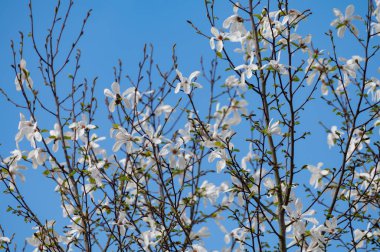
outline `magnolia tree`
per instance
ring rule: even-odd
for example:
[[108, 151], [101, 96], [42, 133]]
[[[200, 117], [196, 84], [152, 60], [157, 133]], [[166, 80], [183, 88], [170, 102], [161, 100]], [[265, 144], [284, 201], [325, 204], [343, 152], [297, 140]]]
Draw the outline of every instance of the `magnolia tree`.
[[[104, 92], [103, 97], [94, 97], [96, 80], [90, 81], [78, 79], [80, 52], [76, 50], [90, 14], [85, 17], [78, 35], [68, 49], [60, 45], [74, 5], [72, 1], [58, 2], [44, 43], [38, 44], [35, 37], [33, 7], [29, 2], [31, 31], [28, 38], [33, 43], [34, 57], [25, 60], [23, 52], [24, 38], [21, 33], [20, 46], [10, 45], [13, 52], [14, 85], [2, 88], [3, 97], [19, 108], [20, 117], [13, 150], [1, 150], [1, 177], [3, 196], [14, 199], [6, 210], [34, 226], [32, 235], [26, 238], [26, 245], [16, 243], [17, 234], [8, 233], [8, 225], [0, 224], [0, 246], [7, 251], [33, 247], [37, 251], [204, 251], [216, 248], [220, 251], [273, 251], [380, 250], [379, 212], [380, 208], [380, 147], [378, 127], [380, 123], [380, 82], [377, 77], [380, 24], [380, 0], [359, 2], [367, 7], [365, 13], [356, 13], [352, 4], [344, 10], [332, 9], [336, 19], [330, 20], [332, 28], [326, 35], [330, 42], [330, 47], [320, 51], [310, 35], [297, 32], [311, 13], [307, 10], [296, 10], [288, 0], [226, 2], [224, 8], [231, 8], [231, 15], [217, 19], [213, 1], [205, 1], [205, 13], [211, 29], [204, 31], [189, 21], [196, 33], [205, 37], [205, 45], [215, 52], [215, 58], [207, 68], [203, 63], [191, 73], [182, 73], [173, 47], [172, 67], [166, 71], [153, 64], [153, 48], [145, 47], [137, 78], [123, 78], [121, 61], [114, 69], [114, 81]], [[330, 107], [336, 118], [334, 122], [321, 122], [327, 134], [319, 139], [335, 154], [335, 163], [303, 163], [301, 158], [303, 145], [311, 133], [302, 125], [305, 107], [315, 109], [313, 99], [320, 99]], [[23, 190], [24, 170], [31, 168], [37, 173], [43, 173], [46, 180], [56, 185], [54, 190], [62, 209], [61, 218], [52, 220], [37, 214]], [[343, 40], [361, 53], [345, 58], [340, 56], [337, 47]], [[103, 99], [109, 115], [95, 114]], [[110, 123], [109, 136], [98, 135], [108, 119]], [[27, 61], [39, 62], [39, 69], [28, 71]], [[312, 152], [320, 151], [309, 146]]]

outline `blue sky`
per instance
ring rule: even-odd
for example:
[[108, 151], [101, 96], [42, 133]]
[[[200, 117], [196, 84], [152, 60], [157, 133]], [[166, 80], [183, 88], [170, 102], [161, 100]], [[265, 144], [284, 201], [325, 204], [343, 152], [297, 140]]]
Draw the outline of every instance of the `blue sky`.
[[[153, 43], [155, 50], [155, 62], [166, 68], [171, 64], [171, 51], [173, 44], [177, 44], [177, 53], [179, 60], [179, 67], [186, 76], [193, 71], [200, 68], [200, 56], [209, 59], [215, 54], [209, 47], [209, 41], [205, 38], [196, 34], [185, 20], [190, 20], [204, 32], [209, 33], [210, 28], [205, 15], [203, 0], [156, 0], [147, 1], [129, 0], [99, 1], [82, 0], [75, 3], [71, 23], [69, 23], [69, 37], [77, 32], [83, 18], [88, 9], [93, 9], [92, 15], [85, 30], [85, 35], [78, 47], [82, 50], [81, 75], [90, 78], [99, 77], [97, 89], [98, 98], [102, 96], [103, 89], [109, 87], [113, 80], [113, 68], [119, 58], [123, 60], [125, 70], [133, 76], [137, 69], [137, 64], [142, 55], [142, 49], [145, 43]], [[10, 47], [10, 40], [19, 41], [18, 31], [23, 31], [26, 35], [30, 30], [26, 0], [1, 0], [0, 5], [0, 86], [13, 97], [17, 97], [14, 88], [14, 74], [11, 68], [12, 58]], [[295, 8], [312, 10], [313, 14], [299, 31], [302, 34], [312, 33], [315, 45], [319, 48], [328, 48], [328, 38], [322, 34], [330, 28], [329, 24], [334, 17], [332, 13], [332, 7], [342, 8], [355, 1], [337, 0], [295, 0], [290, 2]], [[51, 203], [46, 199], [54, 198], [53, 185], [40, 184], [42, 176], [30, 168], [26, 173], [25, 191], [32, 205], [47, 216], [61, 215], [60, 207]], [[311, 163], [315, 164], [322, 159], [333, 160], [334, 153], [328, 150], [326, 142], [320, 140], [324, 130], [318, 123], [322, 119], [334, 121], [330, 108], [320, 105], [318, 112], [306, 113], [304, 119], [311, 131], [316, 130], [317, 134], [311, 136], [306, 144], [312, 144], [321, 151], [317, 154], [305, 151], [302, 156]], [[5, 156], [15, 148], [14, 137], [17, 132], [17, 128], [19, 117], [19, 110], [0, 97], [1, 117], [0, 154]], [[54, 1], [41, 1], [33, 1], [36, 29], [36, 34], [42, 39], [52, 17]], [[5, 206], [10, 202], [6, 199], [0, 201], [0, 223], [6, 227], [9, 234], [15, 232], [31, 236], [31, 229], [24, 229], [23, 221], [4, 213]], [[37, 63], [33, 54], [30, 42], [26, 37], [25, 50], [25, 58], [28, 63], [28, 69], [37, 76]], [[217, 14], [220, 18], [221, 22], [233, 12], [227, 1], [216, 1], [224, 3], [217, 5]], [[350, 45], [342, 43], [341, 53], [347, 57], [353, 55], [355, 51]], [[365, 1], [356, 1], [357, 12], [361, 12], [365, 7]], [[101, 103], [100, 116], [105, 110], [105, 106]], [[19, 239], [25, 235], [19, 235]]]

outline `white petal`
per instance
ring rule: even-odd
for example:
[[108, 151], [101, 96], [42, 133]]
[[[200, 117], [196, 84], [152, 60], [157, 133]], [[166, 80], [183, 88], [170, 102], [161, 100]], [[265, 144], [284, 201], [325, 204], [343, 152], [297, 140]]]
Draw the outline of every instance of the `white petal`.
[[200, 73], [200, 71], [195, 71], [192, 73], [191, 74], [189, 77], [189, 82], [191, 83], [193, 78], [198, 77]]
[[177, 75], [181, 81], [182, 83], [183, 79], [183, 76], [181, 72], [177, 69], [176, 70]]
[[181, 87], [181, 83], [178, 83], [175, 89], [175, 93], [178, 93], [179, 92]]
[[112, 114], [113, 113], [115, 109], [115, 104], [117, 104], [113, 101], [112, 100], [109, 104], [109, 110]]
[[26, 67], [26, 63], [25, 59], [21, 59], [20, 62], [20, 67], [21, 69], [25, 69]]
[[342, 16], [342, 14], [340, 10], [336, 8], [333, 8], [333, 12], [335, 16], [340, 17]]
[[113, 152], [117, 152], [121, 147], [123, 144], [123, 142], [119, 141], [117, 141], [113, 146], [112, 150]]
[[218, 40], [217, 42], [216, 49], [219, 53], [220, 52], [223, 50], [223, 41], [222, 40]]
[[106, 96], [114, 99], [115, 97], [113, 93], [108, 89], [104, 89], [104, 95]]
[[120, 86], [118, 82], [113, 82], [111, 86], [112, 91], [116, 94], [120, 94]]
[[339, 28], [338, 31], [338, 36], [339, 38], [343, 38], [346, 28], [347, 27], [343, 26]]
[[190, 94], [191, 91], [190, 84], [185, 84], [187, 85], [183, 85], [183, 89], [186, 94]]
[[350, 4], [352, 5], [347, 6], [346, 10], [345, 11], [345, 17], [347, 18], [351, 16], [352, 16], [353, 12], [354, 14], [355, 9], [354, 5]]
[[[215, 45], [214, 38], [211, 38], [210, 41], [210, 47], [213, 51], [215, 49]], [[17, 80], [16, 78], [15, 82], [16, 84], [16, 80]]]
[[211, 33], [216, 37], [220, 36], [219, 35], [219, 32], [215, 27], [211, 27]]

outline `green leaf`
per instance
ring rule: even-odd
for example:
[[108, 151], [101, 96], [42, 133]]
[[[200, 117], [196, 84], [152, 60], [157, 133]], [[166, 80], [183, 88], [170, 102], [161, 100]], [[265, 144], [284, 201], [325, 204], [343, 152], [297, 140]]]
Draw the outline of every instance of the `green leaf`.
[[292, 78], [293, 82], [299, 82], [300, 80], [298, 76], [293, 76], [293, 80]]

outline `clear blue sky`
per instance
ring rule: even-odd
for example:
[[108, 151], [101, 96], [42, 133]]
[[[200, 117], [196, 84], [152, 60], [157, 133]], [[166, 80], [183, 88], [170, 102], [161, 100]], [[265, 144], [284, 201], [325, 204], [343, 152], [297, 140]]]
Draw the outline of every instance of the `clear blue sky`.
[[[210, 29], [205, 14], [203, 0], [120, 0], [100, 1], [80, 0], [75, 3], [73, 16], [68, 30], [73, 33], [77, 32], [82, 19], [88, 9], [94, 9], [85, 31], [85, 35], [78, 47], [82, 50], [81, 75], [91, 78], [99, 76], [98, 87], [98, 97], [102, 95], [104, 88], [109, 87], [113, 80], [113, 68], [119, 58], [124, 61], [124, 69], [133, 76], [137, 68], [137, 63], [141, 57], [144, 43], [152, 43], [155, 48], [155, 58], [157, 63], [165, 67], [170, 65], [172, 44], [176, 43], [180, 69], [187, 75], [191, 72], [200, 68], [199, 57], [211, 58], [214, 54], [210, 49], [208, 40], [196, 34], [185, 20], [190, 20], [208, 34]], [[12, 60], [10, 45], [10, 39], [18, 41], [18, 31], [23, 31], [25, 35], [30, 31], [27, 4], [27, 0], [1, 0], [0, 5], [0, 87], [9, 92], [12, 97], [16, 96], [14, 85], [14, 73], [10, 67]], [[354, 3], [358, 13], [365, 8], [365, 1], [327, 0], [292, 0], [293, 7], [301, 9], [310, 8], [313, 13], [304, 26], [299, 28], [299, 33], [304, 34], [312, 33], [315, 45], [319, 48], [328, 48], [328, 42], [322, 34], [330, 28], [329, 24], [334, 17], [332, 13], [332, 7], [343, 9], [350, 3]], [[49, 198], [54, 198], [53, 185], [41, 184], [41, 172], [30, 169], [26, 172], [27, 178], [24, 189], [30, 200], [31, 206], [47, 216], [47, 219], [61, 216], [61, 208], [56, 204], [50, 204]], [[5, 156], [15, 148], [14, 140], [19, 119], [19, 110], [0, 97], [1, 134], [0, 139], [0, 154]], [[32, 234], [32, 229], [24, 229], [23, 221], [5, 213], [6, 205], [13, 201], [1, 198], [0, 205], [0, 223], [6, 227], [7, 234], [19, 233], [17, 241]], [[54, 1], [34, 1], [34, 14], [36, 19], [37, 35], [41, 38], [52, 18]], [[314, 134], [308, 139], [308, 144], [312, 144], [321, 150], [318, 154], [305, 152], [303, 158], [313, 165], [322, 160], [333, 160], [333, 154], [328, 149], [325, 141], [320, 141], [322, 135]], [[333, 115], [326, 106], [320, 106], [320, 111], [311, 113], [305, 113], [308, 127], [313, 131], [320, 132], [325, 137], [323, 128], [319, 126], [318, 121], [326, 118], [328, 114]], [[30, 42], [26, 37], [25, 55], [30, 73], [37, 76], [37, 63]], [[232, 14], [231, 6], [225, 0], [226, 4], [217, 8], [217, 15], [222, 20]], [[341, 51], [349, 56], [353, 55], [353, 49], [348, 45], [344, 45]], [[101, 111], [105, 112], [105, 104], [100, 103]], [[38, 85], [38, 78], [35, 78], [35, 84]], [[103, 97], [98, 100], [103, 102]]]

